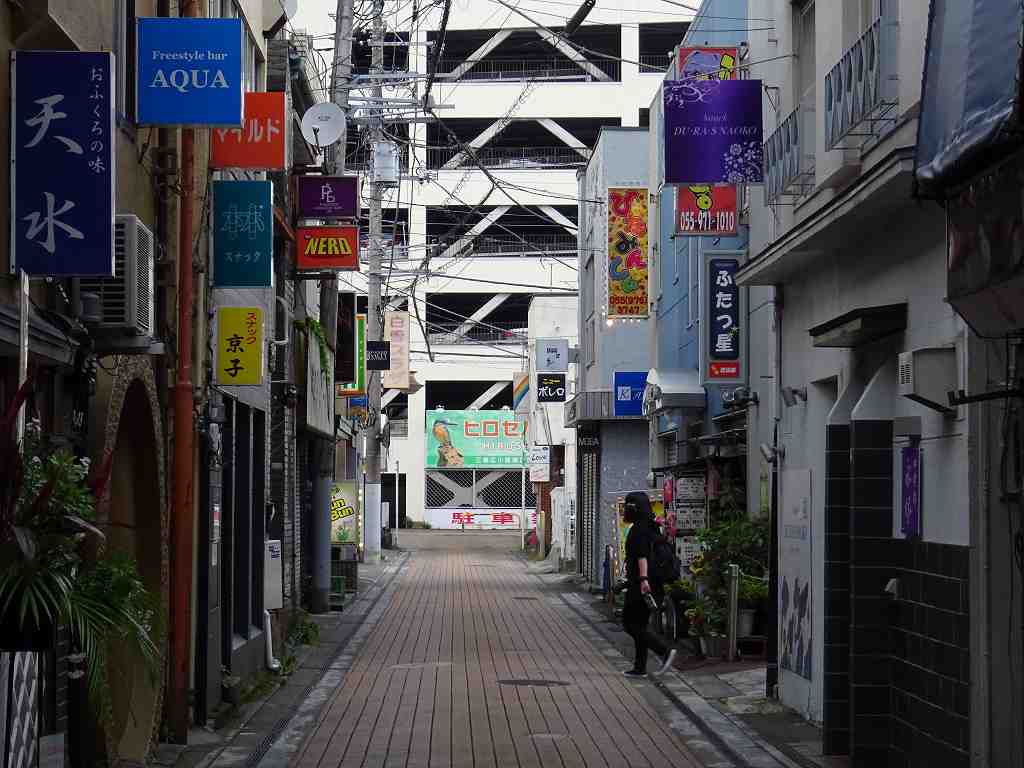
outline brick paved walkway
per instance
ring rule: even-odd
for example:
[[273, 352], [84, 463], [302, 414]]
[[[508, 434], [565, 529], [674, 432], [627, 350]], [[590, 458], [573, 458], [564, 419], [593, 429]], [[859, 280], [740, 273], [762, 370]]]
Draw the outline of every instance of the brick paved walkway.
[[[546, 599], [542, 582], [526, 572], [522, 563], [504, 552], [512, 543], [473, 548], [474, 536], [433, 534], [428, 545], [416, 546], [391, 603], [358, 653], [344, 681], [306, 741], [295, 763], [300, 768], [334, 768], [342, 766], [563, 766], [569, 768], [599, 766], [694, 766], [698, 763], [641, 697], [634, 682], [627, 680]], [[554, 685], [514, 684], [524, 680], [555, 681]]]

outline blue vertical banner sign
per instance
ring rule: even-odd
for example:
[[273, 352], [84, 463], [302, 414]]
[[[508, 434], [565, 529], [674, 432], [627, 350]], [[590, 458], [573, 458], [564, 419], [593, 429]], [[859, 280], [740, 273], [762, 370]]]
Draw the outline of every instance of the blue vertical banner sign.
[[272, 181], [213, 181], [214, 286], [219, 287], [271, 287], [273, 242]]
[[240, 19], [174, 18], [140, 18], [137, 22], [137, 109], [139, 125], [243, 126], [242, 42], [242, 23]]
[[39, 276], [113, 276], [114, 176], [114, 71], [113, 54], [106, 52], [16, 51], [11, 53], [11, 184], [10, 268]]
[[702, 321], [705, 327], [701, 342], [701, 375], [703, 384], [735, 384], [745, 382], [747, 373], [744, 366], [745, 334], [745, 296], [736, 282], [736, 275], [741, 266], [740, 257], [733, 252], [716, 252], [706, 251], [703, 255], [705, 268], [702, 280]]
[[641, 417], [643, 413], [643, 398], [647, 377], [647, 372], [629, 372], [615, 371], [613, 380], [614, 408], [614, 417]]

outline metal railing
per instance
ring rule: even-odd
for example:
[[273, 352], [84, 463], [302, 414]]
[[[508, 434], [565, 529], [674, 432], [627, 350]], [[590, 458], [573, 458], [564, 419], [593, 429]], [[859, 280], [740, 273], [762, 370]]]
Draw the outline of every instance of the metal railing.
[[462, 323], [456, 322], [428, 322], [430, 343], [436, 345], [457, 345], [487, 343], [496, 344], [525, 344], [528, 337], [527, 322], [523, 321], [485, 321], [487, 324], [474, 324], [461, 331]]
[[671, 56], [668, 54], [640, 54], [639, 59], [639, 69], [640, 73], [663, 73], [667, 71], [671, 61]]
[[[465, 70], [457, 80], [498, 81], [545, 80], [558, 81], [595, 81], [599, 79], [576, 63], [567, 59], [500, 59], [487, 58], [479, 60], [459, 59], [441, 59], [438, 66], [438, 79], [452, 79], [451, 74], [465, 64], [472, 62], [472, 66]], [[621, 72], [620, 61], [597, 58], [589, 62], [603, 72], [612, 80], [619, 80]]]
[[764, 146], [765, 180], [765, 196], [768, 204], [776, 203], [781, 196], [803, 196], [812, 188], [815, 168], [814, 139], [814, 109], [804, 106], [799, 106], [785, 118], [776, 130], [769, 137]]
[[556, 254], [576, 254], [578, 247], [576, 238], [568, 234], [563, 236], [556, 235], [545, 237], [534, 235], [523, 238], [518, 238], [512, 235], [504, 236], [479, 236], [472, 242], [472, 247], [475, 252], [480, 254], [517, 256], [524, 255], [542, 256], [547, 253]]
[[894, 125], [896, 116], [888, 117], [897, 104], [896, 48], [894, 42], [894, 25], [879, 16], [825, 77], [824, 84], [825, 120], [825, 148], [830, 151], [849, 137], [859, 138], [862, 145]]
[[[510, 169], [547, 169], [561, 167], [578, 167], [586, 164], [586, 158], [578, 152], [567, 146], [549, 147], [485, 147], [474, 150], [475, 157], [487, 168], [501, 170]], [[458, 148], [446, 147], [428, 147], [428, 168], [439, 169], [462, 153]], [[465, 167], [473, 164], [470, 156], [466, 153], [457, 167]]]

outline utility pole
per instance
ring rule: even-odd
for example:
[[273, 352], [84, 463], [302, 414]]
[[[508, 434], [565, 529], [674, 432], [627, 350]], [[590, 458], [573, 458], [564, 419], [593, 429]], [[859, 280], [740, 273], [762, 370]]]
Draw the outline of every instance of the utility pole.
[[[313, 502], [315, 535], [313, 549], [311, 608], [313, 613], [325, 613], [330, 610], [331, 524], [331, 489], [334, 471], [336, 446], [335, 439], [318, 439], [315, 462], [316, 477]], [[334, 159], [329, 168], [330, 173], [344, 173], [346, 160], [347, 128], [347, 117], [352, 64], [353, 0], [338, 0], [335, 19], [334, 54], [330, 83], [332, 101], [346, 113], [346, 121], [335, 149]], [[337, 355], [337, 327], [338, 287], [336, 274], [322, 280], [320, 296], [320, 320], [328, 347]], [[325, 372], [333, 384], [333, 371]], [[334, 394], [332, 385], [330, 395], [333, 403]]]
[[[369, 203], [369, 245], [367, 341], [378, 341], [382, 339], [381, 293], [382, 220], [382, 196], [385, 185], [377, 180], [377, 148], [384, 139], [383, 126], [383, 90], [377, 77], [371, 90], [373, 104], [370, 110], [372, 116], [370, 125], [372, 145], [374, 149], [371, 176], [371, 195]], [[379, 371], [367, 371], [368, 405], [370, 424], [366, 434], [366, 470], [364, 510], [365, 561], [374, 562], [380, 559], [381, 545], [381, 495], [380, 440], [381, 376]], [[383, 14], [384, 0], [374, 0], [371, 52], [371, 69], [376, 75], [383, 72], [383, 43], [384, 31]]]

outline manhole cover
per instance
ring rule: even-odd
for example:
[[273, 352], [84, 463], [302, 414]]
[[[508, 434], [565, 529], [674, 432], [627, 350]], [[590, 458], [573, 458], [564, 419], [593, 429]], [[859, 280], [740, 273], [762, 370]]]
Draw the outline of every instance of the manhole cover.
[[547, 687], [566, 686], [570, 683], [556, 680], [536, 679], [501, 679], [496, 681], [501, 685], [532, 687]]
[[515, 596], [511, 599], [515, 600], [526, 601], [535, 601], [539, 599], [534, 596]]

